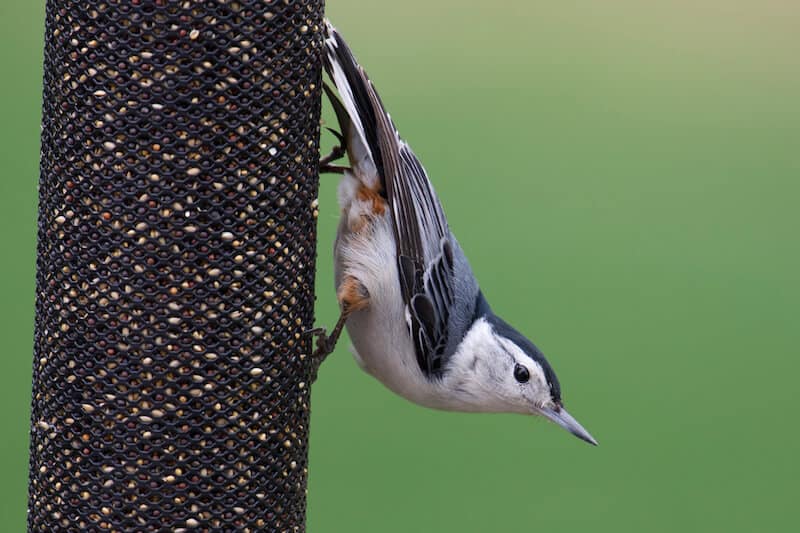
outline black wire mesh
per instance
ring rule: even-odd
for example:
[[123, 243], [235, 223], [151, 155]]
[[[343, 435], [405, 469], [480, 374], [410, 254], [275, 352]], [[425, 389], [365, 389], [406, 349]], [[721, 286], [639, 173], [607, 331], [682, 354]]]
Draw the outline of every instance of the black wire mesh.
[[321, 0], [51, 0], [47, 2], [36, 319], [28, 525], [30, 531], [300, 531], [304, 529], [309, 405], [309, 341], [301, 334], [312, 327], [320, 93]]

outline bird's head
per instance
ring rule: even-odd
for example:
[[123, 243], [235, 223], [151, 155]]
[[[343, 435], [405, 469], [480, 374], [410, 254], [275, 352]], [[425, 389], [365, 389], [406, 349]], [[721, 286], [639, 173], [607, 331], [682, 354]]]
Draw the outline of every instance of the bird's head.
[[579, 438], [595, 446], [598, 442], [567, 412], [562, 403], [560, 385], [555, 373], [540, 350], [528, 339], [493, 313], [487, 308], [485, 313], [477, 317], [463, 339], [447, 370], [449, 385], [463, 403], [461, 407], [467, 410], [495, 412], [509, 412], [542, 416], [560, 426]]

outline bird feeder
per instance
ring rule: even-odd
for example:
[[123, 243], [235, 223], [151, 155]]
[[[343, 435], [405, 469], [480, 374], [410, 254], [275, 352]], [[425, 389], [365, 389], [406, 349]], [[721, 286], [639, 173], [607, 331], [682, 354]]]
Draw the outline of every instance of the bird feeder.
[[304, 334], [313, 327], [323, 0], [48, 0], [46, 10], [43, 123], [39, 199], [35, 345], [31, 431], [28, 524], [29, 531], [304, 531], [305, 525], [311, 339]]

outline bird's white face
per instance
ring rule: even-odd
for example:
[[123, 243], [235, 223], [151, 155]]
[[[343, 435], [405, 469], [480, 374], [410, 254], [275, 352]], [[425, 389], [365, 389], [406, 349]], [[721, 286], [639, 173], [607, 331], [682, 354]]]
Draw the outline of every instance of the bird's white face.
[[525, 414], [539, 414], [538, 409], [556, 407], [543, 368], [512, 341], [497, 334], [487, 320], [481, 319], [473, 324], [449, 363], [443, 384], [450, 389], [455, 404], [451, 408], [466, 411], [493, 412], [505, 412]]
[[[449, 362], [441, 385], [449, 399], [446, 409], [479, 412], [507, 412], [542, 416], [562, 427], [584, 441], [597, 445], [596, 441], [560, 404], [558, 385], [548, 380], [548, 376], [541, 364], [530, 355], [525, 349], [510, 338], [495, 330], [491, 324], [482, 318], [474, 323]], [[551, 380], [556, 381], [551, 371]], [[540, 352], [537, 357], [542, 358]]]

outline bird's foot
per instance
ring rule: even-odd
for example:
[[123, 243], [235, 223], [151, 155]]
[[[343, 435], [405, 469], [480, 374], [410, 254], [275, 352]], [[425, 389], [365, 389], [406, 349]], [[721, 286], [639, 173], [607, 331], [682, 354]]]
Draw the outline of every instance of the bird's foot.
[[346, 310], [343, 310], [335, 326], [329, 336], [324, 328], [314, 328], [305, 332], [305, 334], [316, 338], [316, 347], [311, 356], [311, 382], [316, 381], [319, 368], [326, 358], [334, 351], [339, 338], [343, 330], [346, 320], [350, 313]]
[[342, 174], [346, 171], [352, 170], [350, 169], [352, 168], [345, 166], [329, 164], [319, 165], [319, 173], [321, 174], [325, 173]]
[[329, 336], [325, 329], [320, 327], [309, 330], [306, 334], [316, 339], [315, 343], [315, 348], [311, 356], [311, 383], [315, 382], [317, 378], [319, 369], [325, 360], [335, 349], [339, 335], [336, 330]]
[[339, 144], [333, 148], [329, 154], [320, 158], [319, 165], [319, 173], [335, 173], [342, 174], [345, 170], [349, 170], [349, 167], [331, 164], [336, 161], [337, 161], [346, 155], [346, 150], [344, 146], [344, 138], [340, 133], [330, 128], [326, 128], [339, 140]]

